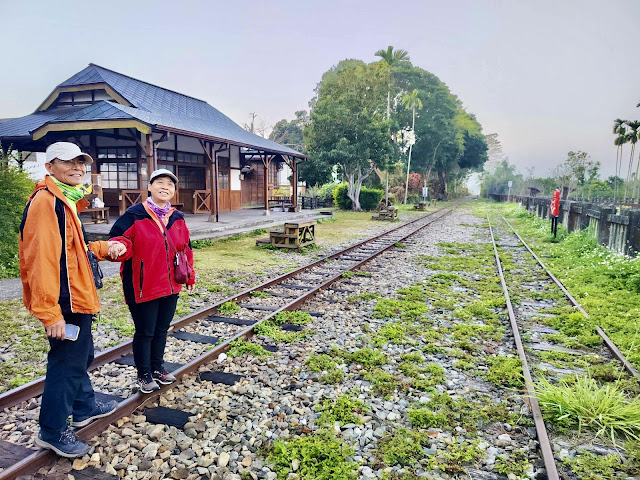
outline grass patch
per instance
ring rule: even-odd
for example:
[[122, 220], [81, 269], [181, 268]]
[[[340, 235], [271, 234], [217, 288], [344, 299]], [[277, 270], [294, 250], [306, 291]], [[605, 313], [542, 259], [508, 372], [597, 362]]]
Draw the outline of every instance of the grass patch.
[[640, 398], [630, 399], [614, 384], [609, 384], [601, 386], [592, 378], [586, 376], [576, 377], [576, 381], [570, 384], [563, 380], [554, 385], [543, 378], [538, 381], [535, 394], [538, 399], [543, 414], [561, 429], [574, 428], [581, 429], [586, 428], [596, 432], [596, 436], [608, 436], [615, 444], [616, 438], [620, 436], [640, 441]]

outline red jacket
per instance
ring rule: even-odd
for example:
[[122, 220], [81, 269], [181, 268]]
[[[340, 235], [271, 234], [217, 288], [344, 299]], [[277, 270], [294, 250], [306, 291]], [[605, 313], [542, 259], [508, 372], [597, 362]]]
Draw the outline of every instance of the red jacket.
[[[141, 203], [131, 206], [116, 222], [110, 232], [111, 239], [122, 242], [127, 248], [126, 254], [117, 260], [125, 259], [120, 269], [125, 299], [128, 304], [145, 302], [180, 292], [182, 286], [174, 281], [174, 260], [175, 254], [166, 239], [164, 232]], [[189, 232], [182, 212], [175, 210], [170, 214], [166, 229], [177, 251], [186, 250], [187, 258], [191, 268], [187, 284], [195, 284], [195, 273], [193, 269], [193, 253], [190, 247]]]

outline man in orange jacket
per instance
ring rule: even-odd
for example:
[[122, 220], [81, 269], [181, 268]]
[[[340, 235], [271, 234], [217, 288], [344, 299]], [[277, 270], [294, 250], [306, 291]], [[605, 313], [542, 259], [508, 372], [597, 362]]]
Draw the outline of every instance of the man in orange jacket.
[[[72, 414], [72, 426], [81, 428], [97, 418], [107, 416], [118, 407], [114, 400], [105, 404], [96, 401], [87, 369], [93, 360], [94, 354], [91, 326], [93, 315], [101, 309], [88, 256], [89, 249], [101, 260], [109, 256], [115, 259], [127, 250], [122, 243], [105, 241], [86, 243], [78, 213], [89, 205], [80, 188], [87, 166], [94, 161], [89, 155], [82, 153], [76, 145], [68, 142], [57, 142], [47, 148], [45, 166], [49, 174], [35, 188], [26, 205], [20, 227], [19, 244], [20, 265], [24, 304], [31, 313], [43, 323], [50, 343], [45, 384], [41, 402], [40, 429], [36, 444], [53, 450], [61, 456], [73, 458], [89, 453], [89, 446], [79, 440], [67, 425], [67, 419]], [[80, 327], [77, 341], [65, 340], [66, 323]]]

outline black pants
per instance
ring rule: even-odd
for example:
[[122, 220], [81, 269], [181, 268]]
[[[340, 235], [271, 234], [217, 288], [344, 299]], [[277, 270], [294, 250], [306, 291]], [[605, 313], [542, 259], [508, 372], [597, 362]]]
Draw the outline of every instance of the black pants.
[[146, 302], [128, 305], [135, 325], [135, 331], [133, 339], [133, 351], [134, 359], [139, 376], [159, 370], [163, 367], [163, 358], [166, 342], [167, 332], [176, 309], [178, 295], [175, 294]]
[[558, 221], [558, 217], [556, 216], [551, 216], [551, 233], [555, 234], [554, 235], [554, 237], [557, 236]]
[[65, 322], [79, 326], [79, 338], [75, 341], [53, 339], [49, 338], [50, 347], [44, 389], [41, 402], [41, 408], [39, 420], [43, 439], [48, 441], [59, 439], [60, 433], [66, 429], [68, 416], [73, 413], [77, 418], [90, 414], [95, 407], [95, 396], [87, 370], [94, 358], [94, 348], [91, 329], [92, 319], [92, 314], [69, 314], [64, 316]]

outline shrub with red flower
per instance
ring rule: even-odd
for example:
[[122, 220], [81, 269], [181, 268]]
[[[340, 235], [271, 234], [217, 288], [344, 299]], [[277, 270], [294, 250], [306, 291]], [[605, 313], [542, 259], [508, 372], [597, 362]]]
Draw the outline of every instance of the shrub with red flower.
[[420, 194], [422, 190], [422, 181], [421, 176], [418, 172], [409, 174], [408, 187], [408, 192], [414, 194]]

